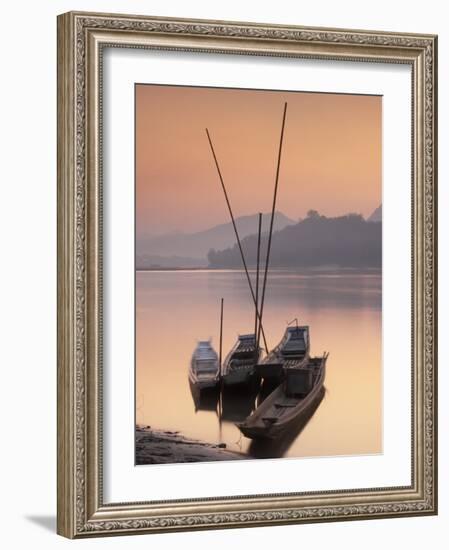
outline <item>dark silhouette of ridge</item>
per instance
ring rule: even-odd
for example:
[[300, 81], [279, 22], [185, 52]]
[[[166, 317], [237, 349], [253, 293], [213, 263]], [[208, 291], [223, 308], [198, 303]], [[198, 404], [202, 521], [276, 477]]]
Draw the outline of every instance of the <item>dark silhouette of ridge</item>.
[[[382, 259], [382, 224], [365, 221], [361, 215], [353, 214], [338, 217], [328, 218], [312, 210], [305, 219], [294, 225], [290, 225], [273, 233], [270, 266], [275, 267], [303, 267], [332, 266], [360, 268], [365, 267], [380, 267]], [[237, 246], [218, 251], [212, 248], [208, 254], [209, 268], [241, 268], [241, 259]], [[248, 264], [252, 266], [256, 265], [257, 243], [257, 235], [250, 235], [242, 240], [242, 245]], [[261, 256], [263, 259], [267, 246], [267, 234], [262, 236], [261, 251]]]

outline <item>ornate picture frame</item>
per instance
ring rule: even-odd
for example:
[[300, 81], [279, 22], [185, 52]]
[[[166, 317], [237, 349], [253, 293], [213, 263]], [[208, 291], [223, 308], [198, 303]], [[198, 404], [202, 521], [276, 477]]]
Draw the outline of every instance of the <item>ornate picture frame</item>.
[[[437, 36], [429, 35], [269, 25], [250, 23], [161, 18], [140, 16], [69, 12], [58, 17], [58, 485], [58, 533], [69, 538], [96, 536], [286, 524], [312, 522], [428, 515], [437, 513], [437, 232], [436, 225], [437, 171]], [[104, 501], [103, 392], [103, 213], [102, 103], [103, 75], [102, 55], [106, 48], [120, 48], [230, 54], [338, 61], [401, 64], [411, 67], [412, 179], [411, 229], [412, 287], [411, 414], [410, 485], [402, 486], [271, 494], [154, 500], [150, 489], [147, 501], [110, 503]]]

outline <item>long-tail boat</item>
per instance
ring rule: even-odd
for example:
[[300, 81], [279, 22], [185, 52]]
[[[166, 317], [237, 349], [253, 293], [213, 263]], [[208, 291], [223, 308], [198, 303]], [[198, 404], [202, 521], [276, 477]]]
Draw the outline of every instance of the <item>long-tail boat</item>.
[[224, 386], [234, 386], [241, 385], [252, 386], [260, 381], [259, 377], [256, 371], [256, 365], [260, 360], [262, 349], [255, 350], [256, 338], [255, 334], [245, 334], [239, 335], [236, 343], [231, 349], [223, 362], [222, 371], [222, 380]]
[[276, 386], [280, 384], [284, 378], [286, 369], [300, 368], [305, 365], [309, 358], [310, 343], [309, 326], [288, 326], [280, 342], [256, 367], [256, 372], [264, 379], [264, 384], [270, 387]]
[[221, 297], [220, 318], [219, 356], [212, 346], [210, 340], [199, 341], [192, 355], [188, 375], [190, 388], [195, 405], [196, 410], [202, 409], [215, 410], [217, 405], [219, 393], [221, 388], [222, 352], [223, 326], [223, 317], [224, 301]]
[[293, 428], [309, 416], [309, 412], [315, 406], [317, 401], [322, 397], [322, 390], [325, 378], [326, 362], [328, 355], [326, 352], [322, 357], [308, 358], [298, 367], [289, 368], [284, 371], [284, 380], [243, 422], [236, 424], [245, 437], [256, 439], [261, 438], [272, 439], [279, 438], [288, 430]]
[[219, 389], [220, 375], [220, 368], [218, 355], [212, 346], [210, 340], [206, 341], [199, 341], [192, 355], [188, 376], [193, 397], [198, 400], [203, 393], [209, 393]]

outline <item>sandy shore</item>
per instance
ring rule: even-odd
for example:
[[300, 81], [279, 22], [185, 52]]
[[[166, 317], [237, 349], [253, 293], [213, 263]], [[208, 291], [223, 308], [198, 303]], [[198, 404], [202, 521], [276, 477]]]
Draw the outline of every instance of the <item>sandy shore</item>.
[[214, 461], [229, 460], [241, 460], [247, 458], [245, 455], [226, 450], [226, 444], [219, 444], [215, 445], [195, 440], [185, 438], [179, 432], [155, 430], [148, 426], [136, 426], [135, 439], [136, 437], [136, 464], [140, 465], [147, 464], [181, 463], [194, 462]]

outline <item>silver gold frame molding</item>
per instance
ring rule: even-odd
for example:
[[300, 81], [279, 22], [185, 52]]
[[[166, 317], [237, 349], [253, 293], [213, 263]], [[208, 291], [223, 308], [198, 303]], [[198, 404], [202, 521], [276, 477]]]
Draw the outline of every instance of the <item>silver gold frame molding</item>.
[[[436, 230], [436, 119], [437, 37], [431, 35], [390, 33], [214, 21], [159, 18], [123, 15], [71, 12], [58, 17], [58, 512], [57, 529], [59, 534], [73, 538], [110, 535], [287, 524], [294, 523], [425, 515], [437, 513], [437, 387], [436, 354], [437, 347]], [[412, 228], [412, 348], [411, 486], [402, 487], [284, 494], [168, 501], [153, 501], [148, 493], [148, 502], [109, 504], [103, 502], [102, 467], [102, 188], [101, 127], [102, 51], [105, 46], [230, 53], [408, 64], [412, 70]]]

